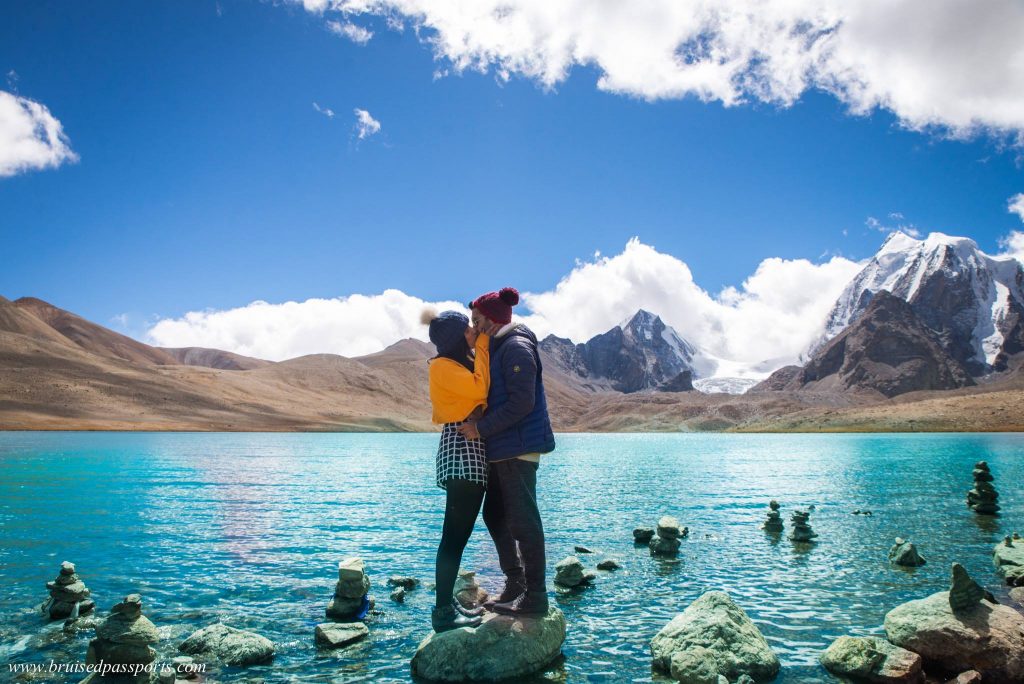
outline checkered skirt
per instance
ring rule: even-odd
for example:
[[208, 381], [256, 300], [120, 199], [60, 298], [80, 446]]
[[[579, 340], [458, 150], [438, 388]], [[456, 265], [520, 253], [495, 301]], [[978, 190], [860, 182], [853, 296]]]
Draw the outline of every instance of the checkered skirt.
[[486, 486], [487, 482], [488, 466], [484, 442], [480, 439], [467, 439], [457, 431], [462, 422], [451, 422], [443, 425], [436, 461], [436, 480], [439, 487], [445, 490], [447, 481], [453, 479], [467, 480]]

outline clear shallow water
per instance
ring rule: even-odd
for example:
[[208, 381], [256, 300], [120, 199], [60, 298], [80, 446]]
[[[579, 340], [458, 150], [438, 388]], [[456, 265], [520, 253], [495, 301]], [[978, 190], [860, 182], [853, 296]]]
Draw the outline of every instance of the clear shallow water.
[[[60, 622], [46, 624], [37, 611], [62, 560], [75, 562], [102, 615], [128, 592], [142, 593], [145, 613], [161, 630], [160, 654], [169, 656], [190, 631], [222, 618], [229, 625], [257, 631], [277, 642], [277, 655], [272, 665], [219, 671], [213, 678], [223, 681], [409, 682], [408, 660], [428, 631], [432, 596], [425, 586], [410, 593], [404, 606], [388, 602], [386, 580], [390, 574], [411, 574], [430, 584], [444, 496], [432, 483], [436, 435], [51, 433], [0, 433], [0, 661], [21, 662], [84, 660], [88, 636], [63, 637]], [[560, 435], [558, 450], [541, 464], [539, 490], [551, 568], [581, 543], [600, 552], [583, 560], [590, 566], [606, 555], [619, 559], [622, 571], [600, 574], [594, 588], [555, 598], [570, 623], [562, 661], [538, 680], [578, 682], [652, 681], [648, 642], [661, 627], [704, 591], [723, 588], [752, 616], [784, 663], [778, 682], [830, 682], [816, 657], [832, 639], [843, 634], [880, 634], [884, 613], [899, 603], [947, 588], [950, 562], [958, 561], [998, 597], [1006, 596], [991, 563], [991, 546], [1024, 524], [1024, 435], [686, 435]], [[337, 561], [351, 554], [366, 559], [379, 611], [369, 620], [371, 639], [343, 652], [317, 652], [312, 636], [334, 587]], [[759, 528], [771, 497], [779, 500], [788, 526], [788, 511], [815, 503], [811, 520], [820, 542], [809, 548], [769, 539]], [[677, 562], [659, 561], [632, 543], [631, 529], [654, 522], [668, 512], [691, 528]], [[972, 515], [964, 504], [973, 462], [990, 461], [1004, 513], [995, 520]], [[480, 521], [462, 565], [477, 570], [486, 589], [501, 583], [493, 548]], [[911, 572], [888, 566], [886, 552], [897, 534], [913, 540], [929, 563]], [[872, 517], [850, 515], [867, 507]]]

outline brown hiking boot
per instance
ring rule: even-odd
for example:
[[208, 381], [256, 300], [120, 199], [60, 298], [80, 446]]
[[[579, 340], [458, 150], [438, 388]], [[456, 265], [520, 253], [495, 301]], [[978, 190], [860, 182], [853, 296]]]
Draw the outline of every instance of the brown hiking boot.
[[527, 591], [512, 601], [505, 603], [496, 603], [493, 610], [500, 614], [514, 616], [530, 616], [534, 617], [546, 614], [550, 608], [546, 591]]

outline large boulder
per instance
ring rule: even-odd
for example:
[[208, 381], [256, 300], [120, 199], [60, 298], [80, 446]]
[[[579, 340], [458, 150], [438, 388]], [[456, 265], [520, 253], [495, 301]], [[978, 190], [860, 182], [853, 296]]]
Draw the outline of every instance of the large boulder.
[[833, 642], [820, 658], [821, 664], [831, 673], [858, 681], [870, 682], [883, 684], [916, 683], [922, 679], [922, 659], [920, 655], [894, 645], [882, 639], [873, 637], [856, 637], [842, 636]]
[[368, 628], [362, 622], [354, 622], [350, 623], [322, 623], [317, 625], [314, 631], [316, 645], [327, 648], [340, 648], [365, 639], [369, 634]]
[[982, 599], [972, 606], [954, 611], [950, 601], [950, 592], [938, 592], [926, 598], [908, 602], [893, 609], [886, 616], [884, 622], [885, 631], [890, 642], [921, 655], [926, 667], [940, 669], [951, 674], [973, 669], [981, 673], [985, 681], [1012, 682], [1024, 681], [1024, 616], [1013, 609]]
[[745, 674], [756, 680], [770, 680], [779, 672], [780, 662], [761, 633], [742, 609], [736, 605], [725, 592], [713, 591], [704, 594], [666, 625], [651, 641], [651, 650], [654, 666], [664, 672], [671, 673], [673, 656], [700, 646], [710, 652], [714, 658], [718, 673], [732, 681]]
[[546, 615], [534, 618], [508, 616], [487, 612], [481, 625], [475, 628], [459, 628], [439, 633], [433, 633], [421, 642], [412, 660], [412, 674], [429, 681], [457, 682], [466, 681], [493, 681], [528, 676], [539, 672], [559, 655], [566, 632], [565, 616], [553, 605]]
[[274, 656], [274, 643], [259, 634], [231, 627], [220, 623], [215, 623], [193, 633], [179, 646], [179, 650], [188, 654], [217, 660], [226, 665], [233, 666], [242, 666], [269, 661]]

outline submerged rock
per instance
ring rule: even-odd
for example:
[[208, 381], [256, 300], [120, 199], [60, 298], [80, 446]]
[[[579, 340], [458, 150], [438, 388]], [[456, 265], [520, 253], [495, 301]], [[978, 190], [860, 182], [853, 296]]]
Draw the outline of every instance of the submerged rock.
[[404, 587], [398, 586], [391, 592], [390, 597], [391, 600], [397, 603], [404, 603], [406, 591]]
[[268, 661], [274, 656], [274, 644], [268, 639], [256, 633], [235, 628], [216, 622], [195, 632], [179, 645], [179, 650], [190, 655], [216, 659], [223, 664], [231, 666], [244, 666]]
[[581, 545], [574, 546], [574, 552], [582, 554], [592, 554], [595, 552], [588, 547]]
[[732, 681], [745, 674], [756, 680], [769, 680], [777, 674], [781, 666], [778, 659], [763, 636], [743, 610], [724, 592], [712, 591], [701, 596], [657, 633], [650, 644], [654, 667], [671, 674], [674, 655], [700, 647], [707, 650], [714, 659], [718, 674]]
[[922, 677], [922, 658], [917, 654], [894, 645], [883, 639], [872, 637], [856, 637], [842, 636], [833, 642], [820, 657], [820, 662], [829, 672], [859, 681], [872, 682], [882, 684], [895, 684], [907, 682], [919, 682]]
[[653, 528], [641, 527], [633, 529], [634, 542], [638, 544], [646, 544], [653, 538], [655, 531]]
[[618, 569], [622, 566], [614, 559], [606, 559], [599, 562], [596, 566], [598, 570], [609, 571], [613, 571]]
[[316, 626], [314, 634], [317, 645], [327, 648], [340, 648], [355, 643], [369, 636], [369, 629], [362, 622], [353, 622], [351, 623], [323, 623]]
[[967, 493], [967, 505], [978, 514], [989, 515], [996, 515], [1000, 509], [997, 501], [999, 496], [992, 483], [994, 479], [986, 461], [978, 461], [972, 473], [974, 481], [974, 488]]
[[400, 587], [408, 591], [410, 591], [418, 587], [419, 581], [417, 578], [409, 576], [390, 576], [387, 582], [389, 586]]
[[126, 665], [145, 665], [154, 661], [157, 652], [150, 646], [159, 641], [159, 634], [154, 624], [142, 614], [142, 602], [140, 594], [130, 594], [112, 608], [110, 614], [103, 623], [96, 628], [96, 637], [89, 642], [86, 660], [87, 665], [102, 662]]
[[530, 676], [542, 670], [559, 655], [566, 631], [565, 616], [553, 605], [546, 615], [534, 618], [508, 616], [492, 613], [486, 613], [480, 626], [474, 629], [465, 627], [432, 634], [421, 642], [412, 660], [412, 674], [429, 681], [459, 682], [464, 681], [490, 681]]
[[343, 620], [351, 620], [364, 617], [366, 613], [373, 605], [372, 599], [368, 597], [367, 593], [371, 585], [368, 577], [365, 572], [364, 562], [358, 558], [347, 558], [338, 564], [338, 580], [335, 587], [335, 592], [326, 609], [327, 617]]
[[1024, 586], [1024, 542], [1016, 534], [1012, 537], [1007, 537], [1001, 542], [995, 546], [993, 553], [993, 561], [998, 571], [1010, 586]]
[[884, 625], [887, 637], [893, 644], [920, 654], [926, 667], [956, 673], [971, 669], [978, 670], [986, 681], [1011, 682], [1024, 680], [1024, 616], [1011, 608], [993, 603], [983, 598], [976, 600], [977, 591], [964, 578], [967, 572], [954, 571], [953, 587], [959, 596], [953, 599], [950, 592], [939, 592], [923, 599], [914, 600], [896, 607], [885, 616]]
[[455, 597], [463, 607], [470, 609], [477, 607], [483, 604], [489, 597], [488, 593], [480, 587], [475, 578], [475, 572], [463, 570], [460, 570], [454, 586], [454, 593]]
[[896, 536], [894, 545], [890, 550], [888, 556], [890, 562], [897, 565], [908, 567], [916, 567], [926, 564], [925, 560], [918, 552], [914, 544]]
[[43, 605], [44, 612], [48, 612], [50, 619], [75, 618], [88, 613], [93, 610], [95, 606], [94, 602], [90, 597], [91, 592], [77, 574], [74, 563], [63, 561], [58, 576], [52, 581], [46, 583], [46, 587], [49, 593], [49, 599]]

